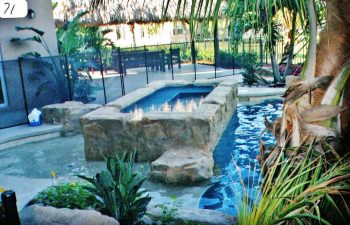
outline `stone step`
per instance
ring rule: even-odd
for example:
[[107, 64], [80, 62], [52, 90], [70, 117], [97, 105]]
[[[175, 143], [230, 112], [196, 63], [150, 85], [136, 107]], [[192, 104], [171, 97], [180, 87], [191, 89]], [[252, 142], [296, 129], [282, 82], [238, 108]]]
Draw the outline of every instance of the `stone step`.
[[151, 164], [151, 168], [150, 177], [153, 179], [162, 181], [169, 184], [190, 184], [200, 182], [208, 179], [212, 177], [213, 173], [214, 162], [211, 153], [198, 149], [183, 148], [183, 149], [170, 150], [166, 151], [163, 155]]
[[25, 144], [54, 138], [59, 137], [62, 129], [62, 125], [49, 125], [43, 124], [45, 125], [35, 127], [31, 127], [28, 125], [23, 125], [4, 129], [0, 129], [0, 150], [4, 150], [10, 148]]

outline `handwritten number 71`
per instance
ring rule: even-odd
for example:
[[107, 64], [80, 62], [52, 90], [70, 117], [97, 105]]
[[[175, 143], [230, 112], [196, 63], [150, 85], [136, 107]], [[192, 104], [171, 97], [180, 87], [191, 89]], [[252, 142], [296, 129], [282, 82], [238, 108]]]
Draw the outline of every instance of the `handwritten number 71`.
[[[4, 13], [6, 14], [10, 9], [11, 8], [11, 4], [7, 2], [8, 3], [4, 3], [6, 6], [7, 4], [7, 7]], [[15, 3], [12, 7], [11, 11], [10, 12], [11, 16], [13, 13], [13, 11], [15, 7]]]

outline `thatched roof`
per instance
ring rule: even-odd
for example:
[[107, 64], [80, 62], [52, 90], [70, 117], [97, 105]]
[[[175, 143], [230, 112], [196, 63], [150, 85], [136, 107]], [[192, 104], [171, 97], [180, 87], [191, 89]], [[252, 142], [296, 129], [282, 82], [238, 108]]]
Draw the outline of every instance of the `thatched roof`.
[[[54, 16], [57, 25], [63, 24], [65, 20], [68, 21], [75, 17], [80, 12], [89, 10], [90, 12], [82, 19], [87, 23], [97, 25], [106, 24], [141, 23], [158, 22], [165, 21], [162, 18], [163, 0], [110, 0], [111, 3], [106, 8], [102, 7], [97, 9], [90, 10], [90, 6], [91, 0], [53, 0], [53, 2], [57, 2], [58, 4], [54, 11]], [[192, 1], [184, 1], [187, 5], [181, 9], [185, 12], [181, 13], [181, 18], [178, 18], [177, 11], [178, 0], [172, 0], [169, 5], [165, 20], [170, 20], [187, 19], [189, 18]]]

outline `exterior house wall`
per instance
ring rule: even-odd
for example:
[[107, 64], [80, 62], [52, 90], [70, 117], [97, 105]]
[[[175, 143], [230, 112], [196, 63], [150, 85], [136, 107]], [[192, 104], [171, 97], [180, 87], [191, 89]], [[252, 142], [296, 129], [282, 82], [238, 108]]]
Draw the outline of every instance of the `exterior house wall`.
[[8, 19], [0, 19], [0, 29], [1, 33], [0, 38], [0, 42], [2, 58], [3, 61], [16, 59], [24, 53], [34, 51], [38, 52], [43, 56], [48, 56], [47, 52], [40, 46], [36, 43], [26, 42], [28, 43], [11, 43], [10, 39], [14, 37], [22, 37], [33, 36], [33, 32], [25, 31], [17, 32], [15, 29], [16, 26], [25, 26], [32, 27], [36, 28], [45, 32], [44, 38], [47, 43], [49, 48], [53, 55], [57, 55], [58, 53], [57, 39], [56, 37], [55, 26], [52, 11], [52, 4], [50, 0], [27, 0], [28, 4], [28, 8], [34, 10], [35, 14], [35, 18], [31, 19], [30, 18]]
[[[0, 93], [1, 91], [4, 99], [0, 104], [0, 129], [6, 127], [28, 122], [26, 121], [25, 98], [22, 89], [23, 84], [25, 87], [28, 101], [30, 94], [34, 93], [34, 89], [43, 81], [39, 80], [31, 81], [29, 75], [37, 73], [31, 69], [40, 69], [40, 65], [36, 64], [28, 67], [27, 63], [22, 66], [24, 80], [22, 85], [21, 80], [20, 66], [17, 59], [24, 53], [34, 51], [39, 52], [43, 57], [48, 56], [48, 54], [40, 44], [32, 42], [20, 43], [11, 43], [10, 39], [14, 37], [30, 37], [34, 35], [32, 32], [26, 31], [19, 32], [15, 30], [15, 26], [33, 27], [45, 32], [44, 38], [53, 56], [54, 55], [58, 55], [58, 48], [54, 21], [52, 13], [52, 4], [50, 0], [27, 0], [29, 9], [32, 9], [35, 13], [35, 18], [0, 19], [0, 76], [1, 82]], [[37, 107], [37, 102], [28, 102], [28, 108]], [[51, 73], [45, 71], [45, 77], [52, 77]], [[52, 95], [45, 93], [47, 97]]]

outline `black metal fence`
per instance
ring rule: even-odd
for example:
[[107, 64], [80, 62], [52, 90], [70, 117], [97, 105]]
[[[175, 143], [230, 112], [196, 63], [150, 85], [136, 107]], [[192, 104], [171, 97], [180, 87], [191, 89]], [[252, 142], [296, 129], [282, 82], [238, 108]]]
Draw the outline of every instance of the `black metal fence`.
[[[131, 48], [121, 48], [110, 51], [96, 51], [92, 53], [82, 53], [70, 55], [36, 58], [20, 58], [16, 60], [0, 62], [0, 74], [3, 70], [3, 99], [0, 103], [0, 129], [19, 125], [26, 124], [28, 114], [35, 108], [40, 109], [49, 104], [60, 103], [71, 100], [80, 101], [87, 103], [95, 103], [104, 105], [153, 81], [160, 80], [184, 80], [209, 79], [235, 75], [239, 66], [235, 59], [237, 53], [249, 52], [257, 54], [259, 63], [269, 64], [269, 58], [262, 38], [245, 40], [237, 49], [234, 55], [228, 40], [217, 40], [217, 49], [212, 40], [205, 40], [189, 43], [177, 43], [165, 45], [144, 46]], [[276, 47], [276, 51], [279, 58], [282, 56], [283, 42]]]

